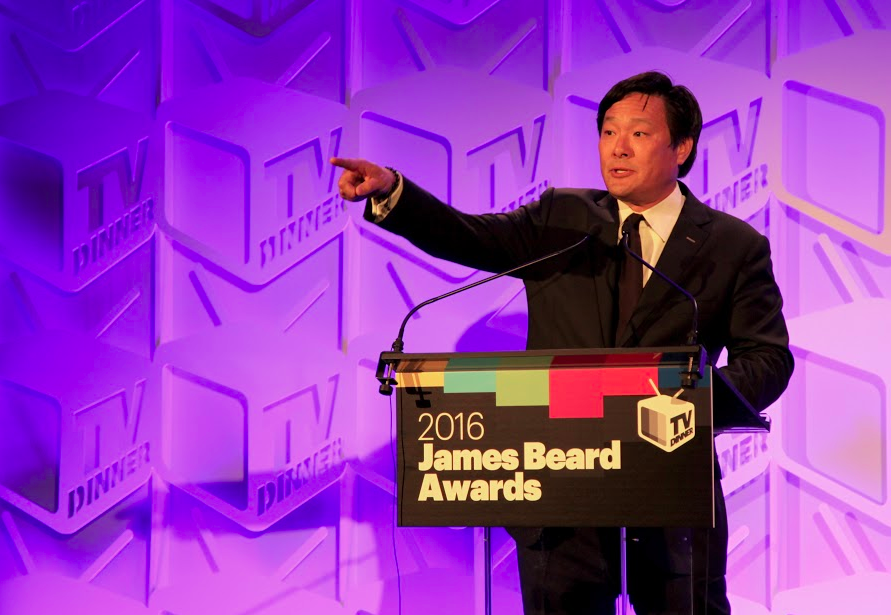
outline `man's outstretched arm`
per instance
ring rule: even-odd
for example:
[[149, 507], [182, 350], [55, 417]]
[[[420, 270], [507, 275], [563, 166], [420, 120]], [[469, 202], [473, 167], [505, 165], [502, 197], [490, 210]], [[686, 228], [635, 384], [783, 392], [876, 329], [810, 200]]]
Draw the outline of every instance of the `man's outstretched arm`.
[[[504, 214], [466, 214], [444, 203], [409, 180], [400, 176], [392, 170], [361, 159], [332, 158], [331, 163], [345, 169], [338, 181], [338, 189], [343, 199], [355, 202], [367, 199], [365, 218], [385, 229], [406, 238], [428, 254], [471, 267], [496, 272], [503, 271], [538, 256], [541, 234], [546, 224], [544, 210], [548, 209], [553, 191], [547, 192], [540, 201]], [[569, 245], [578, 239], [567, 238], [563, 243]]]

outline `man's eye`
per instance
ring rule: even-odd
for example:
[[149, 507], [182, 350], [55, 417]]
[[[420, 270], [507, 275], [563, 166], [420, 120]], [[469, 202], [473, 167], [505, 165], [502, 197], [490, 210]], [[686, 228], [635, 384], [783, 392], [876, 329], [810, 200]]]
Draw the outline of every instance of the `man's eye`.
[[640, 131], [636, 131], [634, 134], [634, 136], [641, 137], [639, 136], [644, 136], [647, 134], [645, 133]]

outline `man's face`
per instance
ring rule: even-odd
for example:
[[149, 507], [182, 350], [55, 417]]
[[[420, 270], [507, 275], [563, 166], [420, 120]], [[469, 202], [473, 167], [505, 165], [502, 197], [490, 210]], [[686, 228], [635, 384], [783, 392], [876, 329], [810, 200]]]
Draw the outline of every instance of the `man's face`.
[[686, 160], [692, 146], [692, 140], [688, 138], [681, 142], [676, 148], [672, 148], [664, 100], [660, 97], [633, 93], [614, 104], [606, 111], [600, 136], [599, 147], [601, 171], [607, 188], [612, 195], [639, 210], [645, 209], [660, 202], [673, 191], [678, 176], [678, 166]]

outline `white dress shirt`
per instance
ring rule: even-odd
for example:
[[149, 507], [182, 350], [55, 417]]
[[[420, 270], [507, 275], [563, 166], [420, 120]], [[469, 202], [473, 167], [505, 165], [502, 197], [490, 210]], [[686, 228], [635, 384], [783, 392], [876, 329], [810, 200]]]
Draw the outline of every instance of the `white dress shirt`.
[[[645, 261], [656, 266], [666, 243], [680, 215], [685, 199], [677, 183], [673, 192], [662, 201], [640, 213], [644, 218], [639, 227], [641, 239], [641, 255]], [[624, 201], [618, 200], [619, 226], [618, 237], [621, 241], [621, 231], [624, 221], [634, 212]], [[641, 265], [643, 269], [643, 281], [644, 287], [652, 274], [649, 269]]]

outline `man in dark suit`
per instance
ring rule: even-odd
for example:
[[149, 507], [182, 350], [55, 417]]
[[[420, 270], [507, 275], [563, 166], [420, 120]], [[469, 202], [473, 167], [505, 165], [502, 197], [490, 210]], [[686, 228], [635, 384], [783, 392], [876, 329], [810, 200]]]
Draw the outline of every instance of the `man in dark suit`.
[[[501, 271], [568, 246], [590, 233], [595, 238], [583, 247], [523, 272], [529, 310], [528, 349], [673, 346], [685, 343], [693, 311], [687, 299], [617, 248], [621, 229], [628, 232], [632, 247], [697, 298], [700, 310], [700, 339], [713, 363], [725, 347], [729, 360], [722, 373], [758, 411], [765, 408], [783, 392], [793, 369], [780, 293], [773, 276], [768, 240], [744, 222], [701, 204], [679, 180], [692, 167], [702, 123], [700, 108], [691, 91], [652, 71], [616, 83], [599, 104], [598, 121], [601, 170], [608, 190], [548, 188], [539, 201], [504, 214], [467, 215], [444, 204], [396, 172], [363, 160], [335, 159], [331, 162], [345, 169], [338, 182], [342, 197], [355, 201], [368, 199], [364, 217], [405, 238], [432, 255], [489, 271]], [[629, 592], [637, 615], [680, 613], [730, 614], [725, 581], [728, 532], [719, 475], [715, 480], [716, 525], [713, 529], [629, 528], [628, 535]], [[525, 614], [552, 613], [569, 614], [614, 613], [619, 586], [619, 537], [616, 528], [509, 529], [516, 540]]]

